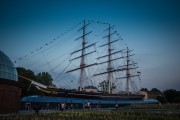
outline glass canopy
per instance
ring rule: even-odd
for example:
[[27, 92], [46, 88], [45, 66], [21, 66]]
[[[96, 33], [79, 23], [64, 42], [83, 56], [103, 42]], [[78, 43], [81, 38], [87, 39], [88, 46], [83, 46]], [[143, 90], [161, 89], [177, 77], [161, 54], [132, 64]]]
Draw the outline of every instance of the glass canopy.
[[0, 52], [0, 78], [4, 78], [4, 79], [17, 81], [18, 79], [17, 72], [15, 67], [13, 63], [8, 56], [1, 51]]

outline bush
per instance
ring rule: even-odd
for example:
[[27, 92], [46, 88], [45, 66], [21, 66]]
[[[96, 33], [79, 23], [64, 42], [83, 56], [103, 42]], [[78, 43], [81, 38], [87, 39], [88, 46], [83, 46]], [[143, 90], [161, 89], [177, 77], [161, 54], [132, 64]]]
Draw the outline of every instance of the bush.
[[163, 104], [167, 103], [167, 98], [164, 96], [157, 96], [157, 98], [156, 98], [159, 102]]
[[174, 99], [174, 103], [180, 103], [180, 97], [175, 97]]

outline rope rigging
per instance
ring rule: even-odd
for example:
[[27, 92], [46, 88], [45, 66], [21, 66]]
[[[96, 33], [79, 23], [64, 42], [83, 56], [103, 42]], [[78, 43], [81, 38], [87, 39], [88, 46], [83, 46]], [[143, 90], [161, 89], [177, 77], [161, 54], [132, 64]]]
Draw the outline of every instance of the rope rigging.
[[50, 44], [54, 43], [56, 41], [69, 32], [75, 29], [78, 25], [82, 24], [82, 20], [81, 22], [75, 25], [64, 32], [56, 37], [52, 40], [48, 42], [36, 49], [30, 52], [22, 57], [15, 60], [14, 63], [16, 63], [24, 59], [25, 59], [31, 55], [38, 52], [39, 51]]
[[55, 78], [55, 80], [56, 82], [58, 77], [59, 78], [69, 66], [71, 63], [70, 61], [69, 64], [64, 68], [66, 69], [63, 69], [61, 73]]
[[[56, 37], [52, 40], [39, 47], [39, 48], [14, 61], [16, 63], [18, 63], [22, 61], [27, 62], [29, 57], [36, 58], [34, 57], [39, 58], [34, 60], [34, 62], [25, 65], [33, 69], [39, 69], [43, 67], [48, 67], [48, 72], [52, 72], [54, 78], [53, 82], [59, 86], [63, 86], [63, 84], [60, 85], [60, 81], [62, 80], [66, 81], [67, 77], [71, 76], [72, 81], [77, 81], [74, 75], [69, 74], [65, 73], [65, 71], [74, 65], [74, 67], [80, 67], [79, 62], [77, 65], [77, 59], [75, 63], [72, 62], [74, 61], [67, 61], [72, 57], [77, 57], [76, 55], [72, 54], [67, 54], [71, 52], [69, 51], [75, 50], [79, 50], [80, 52], [81, 45], [82, 45], [80, 40], [76, 40], [76, 46], [74, 43], [70, 45], [70, 49], [67, 45], [70, 40], [70, 42], [75, 41], [74, 36], [75, 38], [78, 34], [77, 30], [73, 35], [69, 33], [76, 29], [80, 25], [84, 22], [80, 22]], [[95, 42], [98, 44], [101, 42], [105, 46], [102, 46], [107, 49], [105, 50], [96, 50], [100, 48], [100, 45], [94, 45], [95, 53], [97, 55], [93, 55], [87, 52], [87, 51], [91, 51], [92, 53], [92, 49], [88, 48], [86, 50], [84, 56], [86, 55], [90, 57], [90, 59], [85, 58], [86, 62], [91, 63], [89, 62], [101, 63], [107, 60], [106, 58], [92, 60], [103, 54], [105, 56], [107, 52], [108, 48], [104, 47], [110, 43], [106, 43], [107, 41], [103, 39], [103, 37], [106, 32], [100, 30], [92, 25], [92, 27], [88, 27], [92, 30], [94, 30], [97, 32], [92, 32], [92, 38], [90, 37], [86, 37], [86, 41], [85, 45], [89, 45]], [[120, 60], [115, 57], [115, 53], [119, 50], [123, 50], [121, 49], [128, 46], [127, 45], [123, 38], [120, 35], [115, 28], [111, 31], [113, 34], [112, 40], [111, 42], [113, 47], [115, 47], [110, 50], [114, 51], [111, 53], [112, 59], [111, 57], [112, 63], [112, 69], [119, 69], [119, 68], [118, 64], [124, 62], [124, 66], [126, 63], [124, 59]], [[85, 73], [84, 72], [85, 76], [84, 79], [88, 79], [87, 84], [91, 85], [95, 85], [98, 86], [95, 77], [93, 77], [92, 76], [96, 73], [101, 73], [105, 71], [109, 71], [107, 69], [107, 65], [104, 64], [100, 65], [96, 64], [95, 67], [91, 68], [86, 68]], [[121, 77], [125, 74], [118, 72], [120, 71], [115, 71], [112, 76], [111, 80], [122, 86], [122, 81], [117, 80], [116, 78]], [[99, 21], [89, 20], [88, 19], [88, 23], [99, 24], [107, 26], [109, 23]], [[100, 80], [100, 81], [107, 80], [104, 78], [108, 75], [102, 75], [102, 77], [96, 77], [96, 78]], [[136, 86], [134, 86], [132, 80], [130, 80], [130, 83], [134, 90], [135, 88], [136, 90]], [[118, 57], [118, 58], [127, 56], [120, 52], [121, 53]], [[66, 50], [62, 48], [67, 48], [68, 50], [63, 54], [59, 54], [63, 51], [65, 51]], [[50, 54], [55, 54], [55, 53], [59, 55], [60, 56], [55, 57]], [[84, 35], [86, 36], [89, 31]], [[39, 54], [43, 55], [42, 56], [41, 58]], [[65, 39], [62, 44], [62, 40]], [[62, 60], [65, 56], [66, 58]], [[59, 40], [58, 42], [55, 41]], [[119, 44], [114, 43], [116, 42]], [[80, 38], [83, 36], [79, 37]], [[118, 38], [119, 40], [116, 39]], [[43, 60], [44, 62], [41, 61]]]

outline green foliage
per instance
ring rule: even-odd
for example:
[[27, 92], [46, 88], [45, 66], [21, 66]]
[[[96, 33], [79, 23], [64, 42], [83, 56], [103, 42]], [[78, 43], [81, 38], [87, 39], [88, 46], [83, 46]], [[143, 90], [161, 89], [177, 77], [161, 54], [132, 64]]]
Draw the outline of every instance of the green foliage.
[[152, 87], [151, 92], [160, 93], [162, 92], [156, 88], [153, 88]]
[[168, 89], [170, 90], [166, 90], [165, 89], [164, 94], [166, 97], [168, 101], [168, 102], [173, 103], [175, 98], [177, 94], [177, 91], [174, 89]]
[[[20, 67], [15, 68], [17, 69], [18, 75], [22, 76], [24, 77], [35, 81], [48, 86], [52, 86], [53, 85], [52, 83], [53, 79], [49, 73], [46, 72], [38, 73], [36, 76], [34, 72], [28, 69], [28, 70], [24, 68]], [[23, 78], [19, 77], [18, 76], [18, 81], [21, 88], [21, 97], [32, 95], [44, 95], [44, 93], [38, 90], [37, 90], [35, 86], [31, 85], [31, 82]]]
[[145, 110], [152, 109], [157, 109], [172, 110], [179, 110], [180, 108], [180, 104], [140, 104], [136, 105], [132, 105], [131, 104], [130, 109], [147, 109]]
[[[108, 91], [108, 85], [109, 85], [108, 81], [107, 81], [103, 80], [105, 81], [100, 82], [98, 87], [100, 87], [102, 91]], [[114, 83], [112, 83], [111, 91], [114, 91], [112, 90], [116, 89], [116, 87]]]
[[[24, 79], [20, 77], [18, 77], [19, 87], [20, 85], [21, 91], [21, 97], [22, 97], [34, 94], [36, 93], [36, 89], [32, 86], [32, 87], [31, 86], [30, 88], [31, 82]], [[18, 74], [18, 75], [31, 79], [36, 81], [36, 78], [34, 72], [30, 70], [26, 70], [25, 68], [19, 67], [17, 69], [16, 67]], [[33, 89], [31, 88], [33, 87], [35, 89]]]
[[157, 98], [156, 98], [159, 102], [163, 104], [167, 103], [167, 98], [164, 96], [157, 96]]
[[180, 103], [180, 96], [176, 97], [174, 99], [175, 104], [176, 103]]
[[12, 120], [10, 119], [17, 120], [165, 120], [163, 119], [170, 120], [179, 120], [180, 116], [177, 114], [166, 114], [160, 113], [142, 112], [137, 112], [119, 111], [73, 111], [71, 112], [62, 112], [38, 114], [22, 115], [16, 115], [4, 116], [0, 116], [0, 119], [3, 120]]
[[36, 76], [37, 82], [41, 83], [47, 86], [52, 86], [53, 84], [52, 83], [53, 79], [49, 73], [47, 72], [41, 72], [43, 73], [38, 73]]
[[141, 88], [140, 92], [141, 91], [149, 92], [148, 91], [148, 89], [146, 88]]

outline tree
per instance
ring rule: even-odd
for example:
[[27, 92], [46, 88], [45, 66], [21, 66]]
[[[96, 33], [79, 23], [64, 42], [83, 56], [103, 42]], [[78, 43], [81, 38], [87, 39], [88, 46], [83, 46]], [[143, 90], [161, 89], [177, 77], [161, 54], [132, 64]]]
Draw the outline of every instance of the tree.
[[36, 76], [37, 82], [38, 82], [47, 86], [53, 86], [53, 82], [52, 84], [53, 79], [49, 73], [47, 72], [41, 72], [43, 73], [38, 73]]
[[[19, 75], [32, 80], [48, 86], [53, 86], [52, 82], [53, 80], [50, 74], [46, 72], [38, 73], [36, 76], [34, 72], [28, 69], [28, 70], [22, 67], [17, 67], [17, 69], [18, 75]], [[31, 82], [21, 77], [18, 77], [18, 81], [22, 92], [21, 91], [21, 95], [22, 97], [32, 95], [44, 95], [44, 93], [38, 90], [37, 89], [34, 85], [31, 85]]]
[[167, 103], [167, 98], [164, 96], [157, 96], [156, 98], [159, 102], [163, 104]]
[[174, 99], [175, 104], [176, 103], [180, 103], [180, 96], [176, 97]]
[[[108, 85], [109, 85], [108, 81], [104, 80], [105, 81], [100, 82], [98, 87], [100, 87], [102, 91], [108, 91]], [[112, 83], [111, 91], [114, 91], [112, 90], [116, 89], [116, 87], [114, 83]]]
[[176, 97], [174, 99], [175, 104], [176, 103], [180, 103], [180, 91], [176, 91]]
[[31, 82], [21, 77], [19, 77], [20, 76], [22, 76], [33, 80], [36, 81], [36, 77], [33, 71], [32, 71], [28, 69], [28, 70], [22, 67], [17, 67], [16, 70], [17, 68], [18, 76], [19, 74], [18, 78], [19, 85], [21, 89], [21, 97], [27, 96], [30, 95], [37, 95], [41, 93], [35, 88], [35, 87], [31, 85]]
[[140, 92], [141, 91], [149, 92], [148, 91], [148, 89], [146, 88], [141, 88]]
[[177, 91], [174, 89], [168, 89], [170, 90], [166, 90], [165, 89], [164, 94], [166, 97], [168, 101], [168, 102], [172, 103], [173, 102], [175, 97], [176, 97]]
[[161, 91], [156, 88], [152, 88], [151, 91], [152, 92], [157, 93], [161, 93]]

